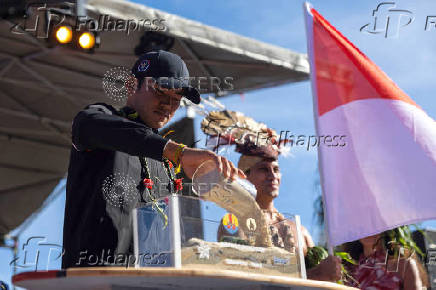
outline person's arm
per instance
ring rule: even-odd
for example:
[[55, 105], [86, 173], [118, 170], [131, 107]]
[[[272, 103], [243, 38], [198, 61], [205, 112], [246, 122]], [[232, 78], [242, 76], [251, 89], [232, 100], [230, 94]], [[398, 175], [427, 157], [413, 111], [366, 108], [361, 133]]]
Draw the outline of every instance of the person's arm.
[[216, 163], [219, 170], [225, 177], [234, 179], [237, 176], [245, 179], [245, 174], [239, 169], [234, 166], [233, 163], [209, 150], [190, 148], [185, 148], [176, 161], [176, 153], [180, 144], [165, 139], [158, 134], [154, 133], [152, 129], [140, 123], [115, 115], [113, 109], [107, 105], [101, 104], [95, 104], [90, 106], [78, 113], [73, 122], [72, 131], [72, 140], [74, 148], [79, 151], [98, 149], [103, 149], [124, 152], [134, 156], [143, 156], [152, 158], [161, 161], [163, 157], [175, 162], [179, 161], [186, 175], [191, 178], [196, 169], [204, 162], [210, 160]]
[[149, 157], [158, 160], [162, 160], [163, 150], [168, 141], [144, 125], [130, 120], [114, 114], [110, 107], [102, 104], [96, 104], [89, 106], [77, 114], [73, 121], [72, 130], [72, 138], [73, 146], [79, 151], [99, 149], [103, 149], [124, 152], [130, 155]]
[[307, 229], [303, 226], [301, 226], [303, 239], [303, 246], [304, 244], [303, 251], [305, 256], [306, 256], [308, 248], [314, 247], [315, 245], [311, 236]]
[[303, 226], [302, 227], [302, 233], [305, 243], [308, 248], [314, 247], [315, 245], [311, 236], [307, 229]]
[[[225, 178], [229, 178], [234, 179], [238, 176], [241, 178], [246, 178], [246, 177], [242, 170], [235, 167], [233, 163], [228, 160], [224, 157], [218, 155], [211, 151], [202, 149], [192, 148], [186, 147], [180, 155], [178, 159], [184, 172], [188, 178], [192, 178], [195, 171], [201, 164], [207, 161], [211, 161], [215, 163], [218, 169], [223, 175]], [[163, 156], [174, 162], [177, 162], [176, 157], [176, 153], [179, 146], [176, 142], [169, 141], [165, 147], [163, 154]]]
[[329, 256], [323, 260], [316, 266], [308, 270], [307, 271], [307, 279], [330, 281], [335, 282], [341, 279], [341, 259], [335, 256]]
[[415, 260], [411, 258], [410, 259], [404, 260], [404, 265], [405, 269], [403, 277], [403, 280], [404, 290], [421, 290], [422, 288], [422, 282], [419, 273], [418, 267]]

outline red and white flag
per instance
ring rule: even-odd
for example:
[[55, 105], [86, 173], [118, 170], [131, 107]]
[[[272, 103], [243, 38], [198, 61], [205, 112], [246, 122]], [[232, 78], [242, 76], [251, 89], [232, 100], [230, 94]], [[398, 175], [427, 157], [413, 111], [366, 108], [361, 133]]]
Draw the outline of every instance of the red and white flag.
[[307, 3], [305, 7], [307, 35], [316, 128], [319, 136], [345, 136], [342, 142], [335, 142], [338, 146], [319, 145], [319, 158], [329, 240], [332, 246], [369, 236], [399, 226], [436, 218], [436, 123], [379, 68]]

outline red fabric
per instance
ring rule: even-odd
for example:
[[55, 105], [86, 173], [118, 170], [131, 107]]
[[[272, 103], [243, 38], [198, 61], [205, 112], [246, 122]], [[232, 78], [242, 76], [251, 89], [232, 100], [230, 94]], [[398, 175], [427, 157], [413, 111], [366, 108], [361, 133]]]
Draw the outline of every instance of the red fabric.
[[182, 180], [184, 178], [179, 178], [181, 179], [175, 179], [174, 182], [175, 187], [176, 191], [179, 191], [183, 189]]
[[154, 183], [151, 179], [147, 179], [147, 178], [143, 180], [143, 183], [146, 188], [151, 189], [152, 189], [152, 188], [154, 184]]
[[351, 269], [350, 273], [357, 282], [350, 282], [349, 286], [357, 287], [361, 289], [365, 289], [372, 290], [376, 289], [383, 290], [392, 290], [401, 289], [401, 280], [400, 276], [398, 272], [392, 272], [391, 264], [389, 264], [389, 272], [386, 268], [386, 264], [385, 261], [386, 257], [385, 253], [377, 252], [372, 255], [368, 257], [361, 257], [358, 264]]
[[327, 112], [352, 101], [374, 98], [380, 98], [396, 100], [401, 100], [418, 107], [414, 101], [408, 96], [376, 65], [327, 21], [314, 9], [312, 9], [313, 19], [313, 42], [314, 58], [316, 73], [316, 87], [318, 98], [318, 112], [320, 116]]

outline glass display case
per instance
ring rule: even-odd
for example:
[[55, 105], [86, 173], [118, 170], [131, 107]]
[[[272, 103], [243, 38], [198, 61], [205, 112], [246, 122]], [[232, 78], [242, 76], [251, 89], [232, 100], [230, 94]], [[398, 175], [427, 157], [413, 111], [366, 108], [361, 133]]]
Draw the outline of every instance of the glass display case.
[[[136, 267], [167, 267], [239, 271], [271, 275], [284, 275], [290, 277], [306, 278], [302, 242], [301, 227], [299, 217], [295, 215], [279, 214], [273, 217], [260, 209], [255, 200], [253, 190], [248, 182], [238, 179], [232, 182], [224, 179], [213, 164], [202, 164], [193, 177], [192, 188], [197, 197], [174, 195], [160, 199], [155, 202], [134, 210], [133, 220], [134, 226], [134, 247], [136, 259]], [[189, 203], [190, 200], [200, 201], [201, 217], [186, 216], [180, 213], [179, 203]]]

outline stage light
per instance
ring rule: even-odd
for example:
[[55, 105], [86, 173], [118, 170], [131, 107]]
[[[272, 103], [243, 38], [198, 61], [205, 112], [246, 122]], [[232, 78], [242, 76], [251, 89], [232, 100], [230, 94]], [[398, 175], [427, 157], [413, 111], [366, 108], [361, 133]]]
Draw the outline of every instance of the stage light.
[[72, 33], [71, 28], [70, 28], [66, 26], [60, 26], [56, 31], [56, 38], [59, 43], [64, 44], [71, 42], [72, 38]]
[[84, 49], [91, 49], [94, 47], [95, 43], [95, 35], [89, 32], [83, 32], [80, 36], [78, 40], [79, 45]]

